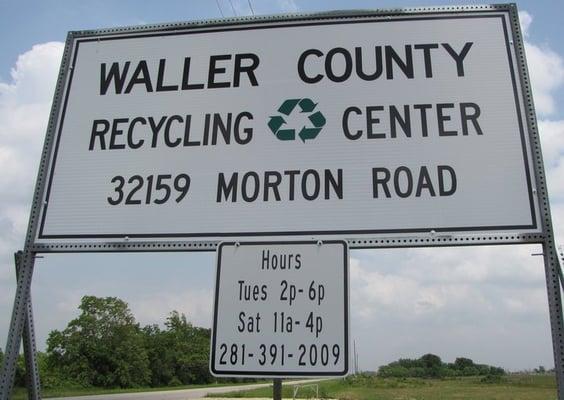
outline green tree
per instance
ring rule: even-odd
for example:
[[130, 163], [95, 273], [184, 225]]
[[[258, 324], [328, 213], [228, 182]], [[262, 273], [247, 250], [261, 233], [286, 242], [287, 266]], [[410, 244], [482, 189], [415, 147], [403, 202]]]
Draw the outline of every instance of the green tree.
[[435, 368], [442, 366], [442, 362], [440, 357], [430, 353], [423, 355], [420, 359], [420, 360], [423, 364], [424, 367], [428, 369]]
[[160, 329], [158, 325], [148, 325], [143, 328], [143, 332], [151, 373], [150, 384], [154, 387], [163, 386], [172, 384], [175, 377], [175, 358], [174, 360], [175, 350], [171, 346], [171, 342], [167, 337], [167, 332]]
[[[14, 386], [19, 387], [23, 387], [27, 385], [27, 379], [25, 365], [25, 359], [23, 354], [19, 354], [16, 363], [16, 373], [14, 377]], [[45, 353], [38, 351], [37, 354], [37, 363], [39, 366], [39, 374], [41, 377], [41, 383], [44, 388], [45, 386], [43, 383], [47, 370], [42, 369], [42, 362], [45, 357]], [[3, 364], [4, 358], [4, 354], [0, 347], [0, 369]]]
[[456, 359], [454, 363], [454, 368], [461, 371], [465, 369], [466, 368], [470, 368], [475, 366], [474, 361], [468, 358], [460, 357]]
[[424, 365], [421, 359], [399, 359], [398, 363], [403, 367], [409, 369], [420, 367], [424, 367]]
[[23, 354], [19, 354], [16, 361], [16, 370], [14, 378], [14, 386], [19, 387], [25, 387], [27, 383], [26, 380], [27, 380], [26, 373], [25, 364], [25, 360]]
[[114, 387], [134, 387], [148, 384], [150, 375], [149, 365], [141, 331], [132, 314], [126, 302], [114, 297], [101, 298], [93, 296], [84, 296], [79, 307], [81, 313], [77, 318], [71, 321], [63, 331], [54, 330], [50, 333], [47, 341], [48, 363], [50, 367], [59, 371], [64, 376], [85, 386]]
[[[16, 363], [16, 371], [14, 379], [14, 385], [22, 387], [25, 386], [26, 375], [25, 374], [25, 364], [24, 360], [23, 355], [19, 354]], [[0, 347], [0, 369], [3, 367], [4, 353]]]
[[425, 369], [425, 374], [429, 377], [438, 378], [444, 375], [442, 372], [443, 368], [443, 364], [440, 357], [433, 354], [426, 354], [420, 358], [421, 363], [422, 362]]
[[207, 383], [212, 381], [212, 377], [209, 372], [209, 350], [211, 333], [209, 329], [195, 327], [187, 321], [186, 316], [174, 310], [168, 317], [165, 325], [167, 329], [167, 334], [172, 343], [172, 347], [175, 351], [174, 357], [176, 365], [176, 376], [180, 382], [184, 384], [195, 383]]
[[213, 380], [208, 367], [209, 361], [210, 330], [193, 326], [186, 318], [184, 314], [172, 311], [167, 318], [165, 324], [166, 329], [162, 330], [156, 325], [146, 326], [143, 330], [147, 350], [150, 362], [151, 376], [151, 385], [155, 386], [200, 383], [207, 383]]

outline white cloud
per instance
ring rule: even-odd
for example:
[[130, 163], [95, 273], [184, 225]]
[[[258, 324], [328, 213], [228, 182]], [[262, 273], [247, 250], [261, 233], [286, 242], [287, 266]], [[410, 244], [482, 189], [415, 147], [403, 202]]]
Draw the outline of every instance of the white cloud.
[[[557, 244], [564, 244], [564, 120], [552, 120], [539, 118], [538, 122], [544, 161], [547, 184], [551, 206], [553, 227]], [[554, 103], [554, 99], [550, 97], [550, 102]]]
[[162, 324], [167, 314], [174, 310], [186, 315], [188, 320], [195, 326], [207, 327], [211, 327], [212, 318], [213, 298], [212, 291], [208, 289], [192, 290], [183, 294], [175, 293], [155, 293], [138, 298], [131, 301], [130, 307], [138, 322], [143, 325], [152, 324]]
[[53, 91], [62, 55], [64, 44], [60, 42], [50, 42], [42, 44], [34, 45], [32, 49], [21, 55], [17, 59], [15, 67], [11, 71], [11, 77], [12, 81], [8, 83], [0, 82], [0, 92], [1, 96], [0, 101], [3, 107], [7, 105], [24, 104], [38, 104], [49, 103], [53, 95]]
[[527, 37], [529, 33], [529, 28], [531, 24], [533, 19], [531, 15], [528, 12], [523, 10], [524, 11], [519, 11], [519, 18], [521, 26], [523, 37]]
[[[554, 233], [557, 245], [561, 245], [564, 246], [564, 201], [555, 202], [551, 205], [551, 209], [553, 224]], [[550, 191], [551, 186], [549, 186]]]
[[542, 119], [538, 121], [544, 160], [546, 168], [550, 168], [557, 167], [561, 159], [564, 155], [564, 120], [554, 120]]
[[22, 247], [27, 223], [29, 206], [36, 174], [38, 161], [45, 132], [59, 65], [63, 50], [63, 43], [53, 42], [34, 46], [31, 50], [19, 56], [15, 66], [11, 72], [11, 82], [0, 82], [0, 172], [0, 266], [0, 326], [8, 327], [15, 286], [15, 277], [13, 259], [13, 252]]
[[537, 46], [525, 40], [525, 48], [528, 62], [536, 109], [537, 113], [541, 116], [546, 116], [552, 114], [556, 111], [556, 103], [554, 97], [554, 92], [564, 84], [564, 62], [561, 56], [547, 46]]
[[552, 114], [556, 111], [556, 105], [553, 93], [564, 84], [564, 61], [561, 55], [555, 52], [547, 45], [533, 44], [530, 40], [529, 29], [533, 21], [533, 16], [526, 11], [519, 11], [519, 17], [525, 41], [525, 48], [530, 75], [534, 98], [537, 113], [541, 116], [546, 116]]
[[[564, 199], [564, 159], [561, 159], [556, 167], [548, 169], [547, 176], [547, 182], [550, 195], [549, 197], [553, 204], [552, 208], [560, 208]], [[558, 225], [562, 225], [562, 219], [557, 219], [558, 215], [553, 214], [553, 223], [559, 231], [558, 239], [558, 243], [563, 244], [564, 237], [562, 235], [562, 228]]]
[[11, 82], [0, 82], [0, 172], [0, 199], [0, 263], [1, 267], [0, 282], [13, 285], [13, 271], [12, 252], [22, 247], [27, 222], [29, 203], [32, 193], [41, 146], [44, 135], [58, 68], [64, 44], [53, 42], [35, 46], [29, 51], [21, 55], [11, 73]]
[[530, 33], [530, 28], [535, 19], [526, 11], [521, 11], [519, 15], [525, 39], [525, 45], [535, 104], [538, 118], [538, 122], [544, 159], [550, 200], [552, 204], [552, 213], [557, 243], [564, 243], [564, 228], [562, 224], [564, 216], [564, 120], [549, 119], [557, 110], [555, 95], [557, 91], [561, 91], [564, 86], [564, 60], [563, 56], [555, 52], [546, 44], [541, 45], [531, 42]]
[[[351, 266], [351, 279], [353, 302], [360, 317], [366, 319], [374, 317], [374, 310], [406, 320], [418, 320], [432, 315], [446, 317], [450, 313], [461, 313], [470, 318], [480, 319], [485, 317], [492, 308], [501, 308], [506, 312], [507, 318], [540, 315], [546, 311], [546, 295], [544, 289], [544, 272], [541, 259], [530, 254], [539, 251], [537, 246], [521, 246], [458, 248], [363, 251], [359, 259], [353, 259]], [[377, 253], [388, 252], [386, 261]]]
[[489, 363], [511, 369], [531, 368], [539, 364], [552, 365], [548, 311], [542, 259], [529, 254], [539, 251], [538, 246], [504, 246], [495, 247], [423, 249], [371, 250], [354, 252], [351, 262], [351, 287], [352, 335], [361, 350], [363, 368], [372, 369], [401, 357], [415, 358], [430, 351], [449, 361], [461, 356], [469, 357], [478, 362]]
[[[11, 72], [12, 81], [8, 83], [0, 82], [0, 169], [2, 173], [0, 177], [0, 196], [3, 200], [0, 206], [0, 217], [13, 218], [14, 214], [7, 214], [5, 208], [13, 205], [26, 207], [32, 195], [32, 189], [35, 178], [39, 156], [45, 132], [59, 65], [63, 49], [63, 43], [52, 42], [35, 46], [29, 51], [19, 56], [16, 65]], [[16, 226], [21, 228], [21, 223], [17, 222]]]

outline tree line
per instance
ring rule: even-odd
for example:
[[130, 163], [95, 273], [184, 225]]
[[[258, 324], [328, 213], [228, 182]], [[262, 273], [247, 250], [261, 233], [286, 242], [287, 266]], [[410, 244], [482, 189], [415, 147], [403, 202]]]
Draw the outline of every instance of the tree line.
[[[156, 324], [142, 327], [136, 321], [127, 303], [117, 297], [106, 297], [84, 296], [79, 306], [80, 313], [78, 317], [69, 322], [65, 329], [51, 331], [48, 337], [46, 352], [38, 352], [38, 364], [43, 388], [78, 387], [124, 388], [141, 387], [155, 387], [210, 383], [217, 380], [209, 372], [209, 350], [211, 333], [210, 329], [193, 326], [183, 314], [173, 311], [167, 316], [163, 329]], [[15, 386], [25, 386], [25, 372], [23, 355], [18, 358]], [[0, 349], [0, 360], [4, 356]]]
[[[84, 296], [79, 306], [80, 313], [78, 317], [70, 321], [65, 329], [51, 331], [48, 337], [46, 352], [39, 352], [37, 356], [42, 386], [46, 388], [90, 387], [111, 388], [156, 387], [211, 383], [217, 380], [209, 372], [209, 351], [211, 336], [210, 329], [193, 326], [183, 314], [173, 311], [167, 316], [163, 328], [155, 324], [142, 327], [136, 321], [127, 303], [117, 297], [106, 297]], [[397, 377], [438, 378], [468, 376], [501, 376], [506, 373], [502, 368], [475, 363], [469, 358], [459, 357], [452, 363], [444, 363], [440, 357], [433, 354], [427, 354], [417, 359], [401, 359], [379, 368], [377, 377]], [[20, 354], [17, 364], [15, 386], [25, 386], [25, 376], [24, 357]], [[0, 348], [0, 363], [4, 355]], [[233, 381], [238, 379], [221, 379], [225, 381]]]
[[475, 364], [471, 359], [462, 357], [456, 358], [455, 363], [444, 363], [439, 356], [432, 354], [427, 354], [417, 359], [400, 359], [387, 365], [380, 367], [378, 371], [378, 376], [383, 377], [397, 377], [440, 378], [451, 377], [474, 376], [501, 376], [506, 374], [503, 368], [491, 366], [484, 364]]

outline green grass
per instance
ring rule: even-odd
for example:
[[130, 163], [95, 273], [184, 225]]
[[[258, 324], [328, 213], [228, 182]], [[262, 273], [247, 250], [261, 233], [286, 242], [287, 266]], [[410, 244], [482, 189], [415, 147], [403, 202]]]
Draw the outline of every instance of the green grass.
[[[344, 400], [556, 400], [556, 384], [554, 375], [512, 375], [495, 379], [486, 384], [481, 377], [440, 379], [394, 378], [376, 378], [369, 376], [351, 377], [319, 382], [319, 393], [321, 398], [334, 398]], [[235, 385], [232, 383], [223, 383], [219, 384], [178, 386], [172, 387], [122, 389], [73, 388], [56, 390], [43, 390], [43, 398], [56, 397], [109, 394], [188, 389]], [[272, 397], [272, 388], [264, 388], [250, 391], [213, 394], [212, 397]], [[313, 388], [303, 388], [298, 391], [298, 398], [311, 398], [315, 396]], [[13, 400], [27, 399], [27, 390], [18, 387], [14, 393]], [[283, 398], [293, 398], [293, 385], [283, 385]]]
[[[243, 385], [248, 383], [215, 383], [217, 384], [197, 385], [192, 385], [151, 388], [143, 388], [121, 389], [81, 388], [79, 388], [46, 389], [42, 391], [42, 398], [57, 397], [83, 396], [90, 395], [115, 394], [124, 393], [152, 392], [157, 391], [179, 390], [186, 389], [194, 389], [208, 387], [215, 387], [228, 386]], [[27, 399], [27, 389], [23, 388], [16, 388], [13, 393], [13, 400], [22, 400]]]
[[[512, 375], [496, 379], [492, 379], [489, 383], [483, 382], [481, 377], [453, 378], [446, 379], [388, 378], [376, 378], [372, 377], [339, 379], [319, 382], [319, 393], [321, 398], [334, 398], [344, 400], [555, 400], [557, 395], [555, 377], [551, 375]], [[213, 397], [272, 397], [272, 388], [266, 388], [249, 391], [220, 394], [213, 394]], [[293, 398], [293, 386], [283, 386], [283, 398]], [[298, 397], [303, 398], [315, 397], [312, 390], [305, 389], [298, 392]]]

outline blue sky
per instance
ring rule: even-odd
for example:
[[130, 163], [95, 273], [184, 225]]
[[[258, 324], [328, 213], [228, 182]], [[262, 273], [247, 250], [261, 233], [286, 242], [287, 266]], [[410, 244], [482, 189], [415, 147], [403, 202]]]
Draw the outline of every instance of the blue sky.
[[[439, 249], [365, 250], [352, 252], [351, 285], [352, 335], [360, 349], [360, 367], [374, 369], [399, 357], [417, 357], [432, 351], [450, 362], [458, 355], [516, 370], [553, 365], [542, 259], [530, 255], [540, 250], [537, 246], [504, 246]], [[221, 13], [215, 1], [140, 1], [136, 0], [60, 1], [0, 1], [0, 117], [0, 299], [0, 347], [5, 345], [15, 286], [11, 254], [22, 246], [37, 166], [66, 31], [150, 23], [219, 18]], [[77, 306], [82, 295], [117, 296], [128, 301], [141, 324], [162, 323], [167, 313], [175, 309], [184, 313], [196, 324], [210, 327], [215, 256], [211, 253], [148, 254], [68, 254], [46, 255], [36, 263], [33, 290], [38, 346], [42, 350], [49, 331], [63, 328], [77, 313]], [[558, 243], [564, 243], [564, 46], [563, 2], [559, 1], [523, 1], [518, 3], [526, 33], [527, 50], [543, 144]], [[309, 1], [287, 0], [267, 1], [251, 0], [256, 15], [341, 9], [365, 9], [436, 5], [419, 1]], [[231, 0], [238, 15], [250, 15], [247, 0]], [[229, 0], [219, 0], [219, 6], [226, 17], [234, 16]]]

